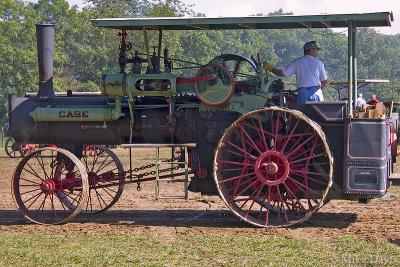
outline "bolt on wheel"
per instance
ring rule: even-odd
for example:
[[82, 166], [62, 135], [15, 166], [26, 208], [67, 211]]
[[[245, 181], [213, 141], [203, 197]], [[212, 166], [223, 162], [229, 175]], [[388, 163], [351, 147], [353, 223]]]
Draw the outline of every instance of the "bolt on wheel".
[[[12, 193], [15, 201], [19, 209], [27, 219], [33, 222], [41, 224], [60, 224], [65, 223], [73, 219], [81, 210], [87, 202], [89, 190], [88, 178], [85, 167], [77, 157], [70, 152], [64, 149], [47, 147], [37, 150], [27, 156], [21, 160], [16, 169], [12, 181]], [[73, 203], [73, 208], [65, 206], [66, 202]]]
[[253, 111], [246, 114], [233, 123], [225, 132], [217, 147], [214, 162], [214, 176], [217, 188], [222, 199], [232, 212], [242, 220], [253, 225], [261, 227], [274, 227], [294, 225], [305, 221], [322, 206], [332, 185], [333, 165], [333, 159], [323, 131], [316, 123], [309, 119], [301, 112], [276, 107]]

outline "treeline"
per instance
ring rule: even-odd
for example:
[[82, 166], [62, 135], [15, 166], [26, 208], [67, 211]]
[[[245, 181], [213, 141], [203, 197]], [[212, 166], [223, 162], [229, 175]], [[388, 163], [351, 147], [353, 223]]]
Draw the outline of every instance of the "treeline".
[[[36, 48], [35, 24], [41, 22], [52, 22], [57, 24], [56, 33], [55, 72], [54, 82], [56, 90], [63, 91], [70, 89], [74, 91], [99, 91], [97, 84], [103, 72], [118, 71], [118, 37], [115, 31], [96, 28], [91, 26], [90, 19], [103, 17], [180, 16], [204, 16], [204, 14], [195, 14], [190, 6], [186, 6], [178, 0], [87, 0], [87, 6], [80, 10], [75, 6], [69, 6], [67, 0], [40, 0], [36, 3], [27, 3], [22, 0], [1, 0], [0, 8], [0, 122], [4, 122], [7, 115], [7, 95], [12, 92], [21, 95], [28, 91], [36, 91], [38, 78]], [[331, 79], [347, 79], [347, 38], [345, 33], [336, 33], [329, 29], [320, 30], [283, 30], [195, 31], [170, 32], [164, 34], [164, 45], [169, 48], [171, 57], [204, 64], [210, 61], [213, 57], [223, 53], [235, 53], [248, 57], [260, 51], [261, 56], [278, 67], [283, 67], [294, 58], [302, 54], [302, 45], [308, 40], [316, 40], [323, 49], [321, 56]], [[359, 29], [358, 34], [358, 78], [391, 79], [391, 84], [369, 86], [361, 90], [367, 95], [377, 92], [379, 99], [400, 101], [400, 35], [383, 35], [372, 29]], [[142, 33], [136, 32], [129, 35], [129, 40], [134, 43], [134, 50], [144, 51]], [[336, 99], [336, 93], [331, 89], [325, 92], [328, 99]], [[150, 35], [150, 42], [155, 45], [157, 41], [156, 35]], [[295, 80], [287, 79], [287, 84], [290, 88]], [[284, 12], [280, 10], [268, 15], [280, 15]]]

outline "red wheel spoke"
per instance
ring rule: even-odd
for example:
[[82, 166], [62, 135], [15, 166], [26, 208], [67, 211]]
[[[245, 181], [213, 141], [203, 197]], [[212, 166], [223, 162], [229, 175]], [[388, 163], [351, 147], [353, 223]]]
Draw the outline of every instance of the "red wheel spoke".
[[114, 162], [112, 159], [106, 164], [104, 166], [104, 164], [110, 156], [108, 155], [106, 159], [102, 162], [102, 166], [101, 164], [100, 167], [94, 172], [98, 173], [105, 168]]
[[259, 136], [260, 136], [264, 146], [265, 150], [269, 149], [268, 148], [266, 139], [265, 134], [264, 127], [262, 125], [261, 121], [258, 116], [256, 119], [258, 123], [259, 131], [258, 130]]
[[33, 192], [40, 190], [42, 189], [39, 188], [37, 188], [35, 189], [21, 193], [19, 194], [22, 195]]
[[55, 209], [54, 202], [54, 194], [50, 194], [51, 207], [53, 211], [55, 218], [58, 218], [57, 213]]
[[230, 161], [228, 160], [222, 160], [220, 159], [216, 161], [219, 163], [223, 163], [235, 165], [239, 165], [243, 166], [254, 167], [254, 166], [255, 165], [241, 162]]
[[260, 154], [262, 154], [262, 152], [258, 146], [254, 143], [253, 139], [252, 139], [244, 128], [243, 125], [238, 125], [239, 129], [240, 129], [241, 133], [245, 134], [244, 135], [250, 143], [253, 148]]
[[[88, 200], [87, 204], [88, 206], [89, 204], [90, 202], [90, 211], [93, 212], [93, 207], [91, 195], [91, 191], [89, 191], [89, 202]], [[88, 207], [87, 205], [86, 210], [88, 209]]]
[[297, 120], [294, 127], [293, 128], [290, 133], [289, 136], [288, 135], [286, 139], [285, 137], [285, 141], [282, 146], [280, 150], [280, 152], [284, 152], [283, 151], [288, 143], [291, 139], [294, 133], [297, 128], [300, 121], [298, 120]]
[[279, 208], [281, 212], [282, 210], [284, 215], [285, 220], [284, 222], [285, 224], [289, 222], [286, 209], [285, 209], [283, 205], [284, 204], [284, 200], [283, 202], [282, 198], [278, 185], [277, 187], [277, 191], [280, 202]]
[[106, 188], [107, 187], [99, 187], [104, 191], [112, 198], [114, 198], [114, 196], [107, 191]]
[[40, 161], [37, 154], [35, 154], [35, 158], [41, 167], [44, 174], [46, 178], [46, 179], [50, 179], [49, 178], [47, 174], [46, 169], [43, 162], [43, 160], [42, 156]]
[[253, 199], [252, 197], [252, 202], [245, 216], [245, 218], [247, 218], [249, 214], [252, 209], [253, 206], [255, 202], [255, 198], [256, 200], [257, 198], [261, 192], [261, 191], [264, 187], [264, 185], [262, 184], [260, 185], [255, 197]]
[[[290, 188], [286, 183], [283, 183], [284, 187], [285, 187], [286, 191], [290, 197], [290, 198], [292, 201], [292, 206], [295, 207], [296, 205], [300, 205], [300, 206], [304, 211], [306, 210], [304, 206], [301, 204], [300, 199], [298, 199]], [[294, 203], [294, 200], [296, 200], [296, 203]]]
[[318, 192], [306, 186], [289, 176], [288, 179], [289, 180], [295, 183], [299, 186], [298, 189], [299, 189], [303, 192], [308, 196], [310, 192], [309, 191], [311, 191], [313, 193], [317, 194]]
[[255, 172], [253, 172], [251, 173], [243, 174], [241, 175], [229, 178], [228, 178], [224, 180], [219, 181], [220, 184], [232, 181], [238, 179], [249, 176], [255, 175]]
[[303, 178], [305, 180], [310, 180], [314, 182], [318, 183], [322, 185], [325, 185], [326, 187], [327, 183], [326, 182], [318, 180], [312, 177], [306, 176], [308, 175], [297, 174], [298, 176]]
[[[291, 161], [291, 164], [295, 164], [301, 162], [313, 159], [320, 157], [326, 156], [326, 154], [325, 153], [322, 153], [318, 154], [304, 158], [298, 159], [300, 160]], [[297, 156], [297, 154], [295, 158], [299, 157]]]
[[[295, 139], [292, 135], [292, 140], [296, 140], [295, 141], [294, 143], [290, 143], [291, 144], [290, 148], [286, 150], [285, 148], [285, 154], [289, 153], [293, 148], [297, 148], [302, 140], [302, 138], [300, 137], [309, 136], [308, 131], [310, 130], [310, 126], [308, 126], [306, 130], [302, 133], [297, 136]], [[311, 132], [311, 134], [316, 134], [313, 132]], [[289, 142], [287, 143], [289, 144]]]
[[73, 202], [69, 202], [73, 205], [76, 201], [77, 203], [81, 195], [80, 193], [78, 194], [73, 193], [75, 192], [68, 192], [64, 190], [65, 191], [60, 191], [64, 194], [68, 201], [69, 201], [70, 198], [72, 201]]
[[35, 176], [41, 180], [41, 181], [45, 180], [41, 178], [34, 170], [27, 161], [26, 165], [32, 170], [32, 172], [28, 170], [24, 167], [23, 170], [24, 170]]
[[[101, 186], [98, 188], [106, 189], [116, 194], [119, 192], [117, 191], [116, 191], [110, 187], [106, 184]], [[113, 183], [112, 185], [114, 185]]]
[[97, 198], [101, 208], [102, 210], [103, 207], [100, 201], [101, 199], [106, 206], [107, 204], [98, 192], [96, 188], [94, 188], [95, 192], [97, 196]]
[[48, 196], [49, 195], [45, 194], [45, 197], [41, 205], [38, 210], [38, 211], [41, 210], [43, 211], [46, 201], [46, 200]]
[[313, 134], [302, 143], [295, 148], [287, 154], [286, 155], [287, 158], [290, 158], [291, 155], [299, 150], [313, 138], [315, 138], [315, 134]]
[[250, 184], [240, 191], [241, 192], [235, 195], [238, 196], [239, 196], [246, 192], [246, 191], [256, 183], [258, 182], [256, 178], [254, 181], [250, 183]]
[[[276, 119], [275, 129], [274, 140], [274, 145], [273, 150], [278, 150], [277, 145], [278, 130], [280, 129], [278, 129], [279, 125], [279, 121], [280, 117], [279, 116], [279, 112], [278, 115]], [[272, 125], [274, 121], [273, 117], [272, 116]]]
[[94, 165], [95, 166], [97, 161], [100, 156], [101, 153], [96, 153], [95, 152], [93, 165], [91, 170], [93, 173], [94, 169]]
[[291, 170], [292, 173], [298, 173], [305, 174], [316, 175], [325, 177], [329, 177], [329, 175], [325, 173], [313, 172], [308, 171], [296, 170]]
[[306, 159], [310, 157], [310, 156], [314, 154], [315, 149], [321, 146], [323, 144], [318, 144], [318, 146], [316, 142], [315, 141], [312, 147], [307, 149], [292, 157], [290, 157], [291, 161], [292, 161], [298, 158], [303, 158], [305, 157]]
[[[245, 201], [240, 207], [241, 210], [249, 200], [253, 200], [254, 202], [254, 199], [258, 197], [259, 192], [263, 187], [263, 186], [261, 183], [257, 188], [257, 189], [252, 192], [248, 197], [243, 200]], [[234, 201], [237, 202], [237, 200]]]
[[[242, 184], [242, 179], [239, 179], [236, 184], [234, 188], [233, 186], [233, 195], [235, 195], [238, 189], [240, 184]], [[248, 170], [248, 167], [243, 167], [241, 173], [241, 175], [245, 174]], [[246, 181], [250, 181], [254, 179], [254, 177], [246, 180], [244, 184], [246, 183]], [[229, 191], [231, 192], [232, 191], [232, 187]]]
[[245, 159], [251, 160], [254, 161], [257, 159], [254, 159], [254, 157], [252, 158], [246, 157], [244, 155], [239, 153], [226, 148], [225, 151], [237, 156], [241, 157], [245, 157]]
[[29, 205], [27, 208], [28, 209], [32, 206], [43, 193], [41, 192], [38, 193], [38, 194], [32, 197], [27, 200], [24, 201], [24, 204], [33, 199], [34, 199]]
[[[247, 151], [244, 150], [238, 146], [229, 141], [227, 143], [241, 152], [246, 155], [251, 159], [255, 160], [258, 158]], [[243, 155], [236, 153], [238, 152], [234, 152], [230, 150], [225, 149], [227, 150], [226, 151], [230, 152], [236, 155], [243, 156]]]
[[235, 187], [234, 187], [229, 190], [230, 192], [233, 191], [232, 195], [237, 196], [241, 195], [240, 194], [236, 194], [236, 193], [240, 186], [243, 186], [253, 182], [256, 181], [256, 177], [249, 177], [251, 178], [247, 179], [246, 180], [242, 182], [241, 179], [238, 179], [238, 180]]
[[20, 178], [20, 180], [28, 182], [32, 184], [33, 185], [37, 185], [35, 186], [39, 185], [40, 187], [40, 183], [35, 182], [28, 179], [22, 178]]

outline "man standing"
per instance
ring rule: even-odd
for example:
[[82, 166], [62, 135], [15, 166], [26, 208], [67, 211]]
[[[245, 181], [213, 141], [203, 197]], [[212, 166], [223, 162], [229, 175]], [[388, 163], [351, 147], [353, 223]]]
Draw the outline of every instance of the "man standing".
[[298, 58], [292, 61], [286, 68], [282, 70], [274, 68], [271, 63], [264, 63], [265, 70], [271, 72], [280, 77], [288, 77], [294, 74], [296, 75], [296, 81], [298, 96], [298, 104], [304, 104], [308, 101], [324, 101], [322, 90], [328, 83], [328, 79], [324, 65], [317, 57], [320, 49], [315, 41], [311, 41], [304, 44], [303, 48], [304, 50], [304, 56]]
[[366, 102], [363, 98], [363, 97], [362, 93], [359, 93], [356, 101], [356, 108], [360, 109], [360, 110], [364, 111], [366, 107]]

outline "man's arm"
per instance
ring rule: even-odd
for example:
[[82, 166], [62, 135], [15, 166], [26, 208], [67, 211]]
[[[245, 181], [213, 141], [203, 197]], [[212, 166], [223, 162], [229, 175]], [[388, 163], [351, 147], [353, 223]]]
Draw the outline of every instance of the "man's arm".
[[324, 89], [328, 83], [328, 77], [323, 63], [321, 61], [320, 66], [321, 66], [320, 69], [319, 77], [321, 81], [321, 89]]
[[282, 70], [278, 69], [272, 68], [271, 72], [276, 75], [282, 77], [286, 77], [283, 72]]
[[285, 75], [284, 71], [280, 69], [273, 68], [273, 65], [267, 62], [264, 62], [263, 66], [266, 71], [269, 72], [270, 72], [280, 77], [286, 77], [292, 75], [294, 72], [294, 63], [292, 63], [285, 69], [287, 73], [291, 74], [289, 75]]

